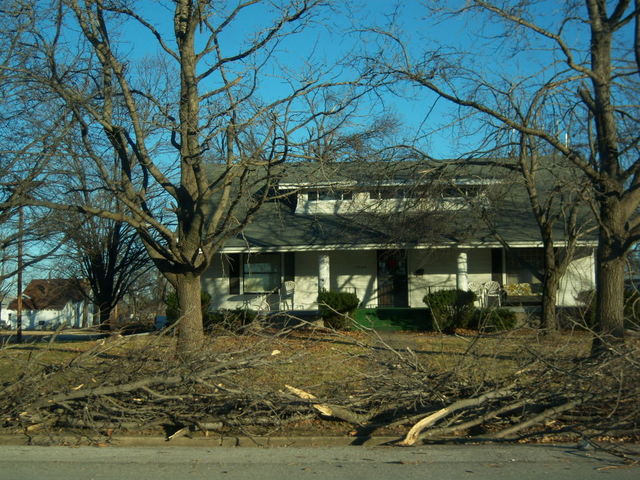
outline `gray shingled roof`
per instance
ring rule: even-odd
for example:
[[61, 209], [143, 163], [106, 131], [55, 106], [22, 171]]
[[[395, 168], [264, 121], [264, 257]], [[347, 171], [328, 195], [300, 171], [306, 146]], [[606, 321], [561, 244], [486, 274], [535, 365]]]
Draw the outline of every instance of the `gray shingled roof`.
[[[265, 204], [243, 233], [225, 244], [224, 251], [261, 250], [345, 249], [426, 246], [473, 245], [500, 246], [499, 242], [485, 221], [480, 206], [459, 212], [436, 211], [427, 213], [398, 212], [390, 216], [364, 212], [350, 215], [324, 214], [296, 214], [292, 202], [273, 201]], [[538, 226], [531, 212], [526, 194], [517, 175], [509, 175], [506, 170], [479, 166], [450, 166], [438, 171], [423, 164], [405, 162], [401, 164], [374, 164], [335, 163], [327, 165], [303, 163], [289, 166], [281, 182], [284, 186], [303, 188], [318, 183], [344, 182], [356, 186], [415, 183], [416, 179], [425, 184], [445, 178], [472, 179], [502, 179], [505, 183], [491, 187], [489, 194], [497, 208], [488, 211], [488, 215], [504, 240], [514, 245], [531, 245], [540, 242]], [[563, 226], [559, 221], [555, 233], [558, 240], [564, 238]], [[583, 240], [590, 242], [595, 238], [591, 235]]]

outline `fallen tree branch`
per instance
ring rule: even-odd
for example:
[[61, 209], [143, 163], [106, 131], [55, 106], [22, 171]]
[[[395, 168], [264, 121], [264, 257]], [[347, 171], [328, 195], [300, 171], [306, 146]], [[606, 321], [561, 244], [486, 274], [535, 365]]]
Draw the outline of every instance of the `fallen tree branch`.
[[503, 439], [510, 438], [515, 433], [554, 417], [563, 412], [572, 409], [586, 401], [586, 398], [579, 398], [547, 409], [537, 415], [519, 423], [509, 428], [500, 431], [488, 437], [483, 438], [498, 439]]
[[[0, 407], [5, 429], [54, 432], [65, 428], [83, 436], [89, 430], [99, 435], [121, 429], [150, 429], [167, 434], [215, 431], [265, 435], [266, 428], [276, 431], [288, 424], [303, 422], [295, 428], [309, 428], [309, 418], [342, 420], [335, 428], [353, 425], [362, 433], [406, 424], [408, 432], [400, 445], [411, 445], [424, 438], [441, 439], [468, 434], [474, 427], [494, 439], [532, 437], [538, 435], [575, 435], [577, 431], [605, 439], [610, 436], [637, 438], [640, 410], [637, 402], [640, 373], [624, 356], [611, 356], [595, 361], [576, 361], [574, 355], [542, 354], [555, 368], [512, 352], [501, 360], [516, 360], [524, 368], [515, 372], [486, 372], [477, 360], [488, 355], [468, 348], [460, 359], [444, 369], [427, 367], [434, 353], [429, 349], [392, 352], [374, 338], [360, 342], [361, 334], [343, 340], [324, 334], [318, 338], [305, 332], [287, 339], [266, 336], [262, 345], [250, 339], [226, 340], [204, 352], [199, 359], [186, 363], [179, 359], [167, 359], [165, 351], [129, 346], [126, 355], [93, 356], [68, 364], [42, 362], [28, 352], [19, 352], [24, 359], [10, 388], [4, 388]], [[305, 370], [289, 370], [301, 356], [318, 355], [311, 365], [322, 369], [326, 362], [324, 345], [340, 353], [339, 366], [349, 365], [352, 374], [342, 376], [332, 373], [330, 382], [318, 387], [316, 394], [278, 382], [279, 365], [286, 365], [287, 376], [301, 380], [303, 386], [317, 382], [304, 376]], [[554, 419], [553, 428], [540, 428], [546, 419]], [[638, 356], [636, 344], [628, 345], [629, 353]], [[11, 362], [16, 353], [13, 349], [7, 357]], [[312, 352], [307, 348], [311, 342], [317, 348]], [[261, 381], [271, 374], [273, 381]], [[349, 349], [330, 346], [336, 343]], [[469, 437], [476, 441], [483, 436]]]
[[[368, 421], [373, 415], [366, 415], [358, 414], [344, 407], [320, 403], [315, 403], [311, 405], [323, 416], [336, 418], [358, 425], [362, 425]], [[315, 400], [318, 398], [305, 391], [289, 385], [285, 385], [285, 388], [298, 397], [307, 400]]]
[[473, 419], [462, 423], [452, 425], [447, 427], [443, 427], [431, 430], [426, 434], [430, 437], [438, 435], [442, 435], [454, 432], [464, 431], [481, 424], [491, 419], [527, 405], [527, 403], [531, 400], [523, 399], [492, 411], [488, 412]]
[[172, 385], [184, 382], [184, 376], [154, 376], [135, 381], [130, 383], [117, 385], [98, 387], [84, 390], [80, 390], [70, 393], [55, 395], [49, 398], [46, 398], [32, 404], [32, 408], [38, 409], [42, 407], [72, 400], [95, 396], [110, 395], [118, 393], [124, 393], [133, 391], [154, 385]]
[[486, 393], [477, 397], [460, 400], [429, 415], [421, 420], [412, 427], [401, 442], [398, 443], [399, 446], [412, 446], [419, 439], [421, 432], [439, 420], [459, 410], [471, 407], [477, 406], [489, 400], [506, 396], [513, 391], [513, 385]]

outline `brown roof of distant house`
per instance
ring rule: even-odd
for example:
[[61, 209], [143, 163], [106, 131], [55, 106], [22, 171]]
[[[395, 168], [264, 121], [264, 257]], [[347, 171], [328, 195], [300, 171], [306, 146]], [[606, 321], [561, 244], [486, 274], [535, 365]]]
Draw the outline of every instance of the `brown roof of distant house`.
[[[35, 279], [30, 282], [23, 293], [23, 309], [28, 310], [61, 310], [68, 302], [77, 302], [82, 300], [84, 296], [77, 280], [71, 279]], [[9, 305], [9, 309], [13, 310], [17, 310], [17, 300], [13, 300]]]

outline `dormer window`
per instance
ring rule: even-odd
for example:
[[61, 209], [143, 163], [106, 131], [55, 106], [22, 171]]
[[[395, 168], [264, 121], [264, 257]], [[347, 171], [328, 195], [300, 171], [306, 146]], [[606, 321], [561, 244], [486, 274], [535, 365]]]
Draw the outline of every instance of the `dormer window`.
[[455, 186], [446, 187], [443, 191], [441, 195], [445, 198], [459, 198], [477, 196], [480, 192], [480, 185], [457, 185]]
[[352, 200], [353, 196], [352, 191], [347, 190], [329, 189], [319, 189], [317, 190], [312, 190], [307, 193], [309, 201], [318, 201], [341, 200]]
[[384, 187], [369, 191], [369, 198], [377, 200], [380, 199], [384, 200], [399, 199], [403, 199], [411, 197], [409, 193], [405, 188], [392, 188]]

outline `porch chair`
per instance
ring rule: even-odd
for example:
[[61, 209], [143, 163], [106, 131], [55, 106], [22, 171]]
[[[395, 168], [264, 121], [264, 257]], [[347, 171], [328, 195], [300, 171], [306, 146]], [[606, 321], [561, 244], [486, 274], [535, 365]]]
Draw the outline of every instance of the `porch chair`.
[[489, 302], [491, 298], [496, 298], [495, 303], [499, 307], [501, 306], [502, 290], [500, 284], [496, 281], [489, 281], [484, 284], [485, 290], [486, 300], [487, 306], [491, 306]]
[[486, 306], [486, 289], [484, 284], [476, 282], [468, 282], [468, 290], [476, 294], [480, 307], [483, 308]]
[[282, 309], [289, 310], [294, 310], [294, 302], [295, 282], [290, 280], [284, 282], [279, 290], [280, 298], [280, 304]]
[[269, 301], [269, 293], [253, 295], [245, 300], [244, 308], [247, 309], [252, 310], [257, 312], [259, 316], [263, 316], [267, 314], [271, 309]]

